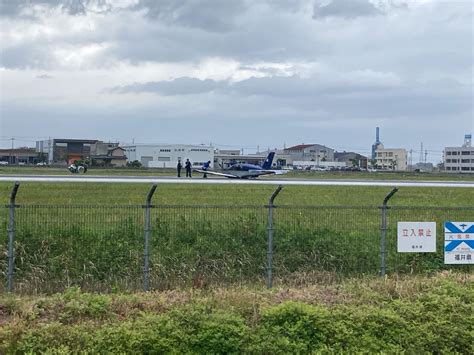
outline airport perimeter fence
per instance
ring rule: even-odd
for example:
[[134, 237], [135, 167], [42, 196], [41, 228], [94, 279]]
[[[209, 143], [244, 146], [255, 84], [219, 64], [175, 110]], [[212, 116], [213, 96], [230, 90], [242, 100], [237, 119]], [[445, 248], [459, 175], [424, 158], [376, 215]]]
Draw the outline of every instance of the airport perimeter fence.
[[[0, 210], [1, 239], [0, 243], [1, 291], [27, 294], [56, 292], [75, 285], [89, 291], [162, 290], [183, 287], [198, 287], [237, 285], [296, 285], [311, 282], [329, 282], [352, 276], [431, 272], [450, 268], [472, 273], [472, 265], [445, 265], [443, 251], [443, 225], [445, 221], [473, 221], [474, 207], [388, 207], [386, 202], [380, 206], [295, 206], [273, 205], [277, 190], [266, 206], [199, 206], [151, 205], [151, 192], [145, 205], [16, 205], [14, 199]], [[397, 253], [397, 221], [435, 221], [437, 228], [437, 253]]]

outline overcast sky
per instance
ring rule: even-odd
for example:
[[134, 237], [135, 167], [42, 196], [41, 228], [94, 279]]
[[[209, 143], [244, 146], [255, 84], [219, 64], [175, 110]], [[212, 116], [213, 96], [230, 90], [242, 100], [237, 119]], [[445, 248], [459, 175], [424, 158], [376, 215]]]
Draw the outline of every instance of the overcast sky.
[[461, 145], [466, 133], [474, 133], [473, 86], [473, 0], [135, 0], [0, 0], [0, 13], [1, 147], [9, 147], [13, 136], [15, 146], [34, 145], [35, 140], [49, 137], [98, 139], [140, 143], [211, 143], [222, 148], [245, 148], [246, 152], [306, 143], [319, 143], [341, 150], [351, 150], [368, 154], [375, 139], [375, 126], [381, 127], [381, 139], [386, 147], [414, 149], [414, 162], [418, 161], [421, 141], [429, 152], [428, 161], [440, 161], [443, 147]]

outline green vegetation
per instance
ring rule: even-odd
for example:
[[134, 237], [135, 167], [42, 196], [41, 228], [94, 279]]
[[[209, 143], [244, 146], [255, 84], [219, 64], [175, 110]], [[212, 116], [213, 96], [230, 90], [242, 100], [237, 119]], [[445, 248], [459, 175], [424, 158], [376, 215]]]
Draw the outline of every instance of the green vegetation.
[[[69, 183], [45, 183], [25, 182], [20, 185], [16, 203], [23, 204], [92, 204], [97, 205], [111, 204], [116, 205], [143, 204], [152, 184]], [[276, 187], [271, 185], [236, 185], [162, 184], [158, 183], [158, 187], [153, 198], [153, 203], [165, 205], [262, 205], [267, 204], [269, 198]], [[275, 201], [277, 205], [379, 206], [391, 188], [387, 187], [327, 186], [285, 186]], [[390, 205], [399, 206], [438, 206], [449, 207], [474, 205], [474, 192], [472, 188], [440, 188], [404, 187], [390, 200]], [[0, 182], [0, 203], [4, 204], [8, 203], [13, 183]]]
[[[19, 293], [37, 293], [59, 291], [76, 284], [86, 290], [136, 290], [142, 288], [143, 276], [144, 230], [144, 209], [140, 206], [22, 206], [16, 210], [16, 256], [15, 291]], [[264, 283], [267, 246], [267, 209], [261, 206], [241, 207], [160, 206], [151, 210], [150, 263], [150, 285], [152, 289], [169, 289], [199, 285], [203, 287], [235, 284]], [[380, 268], [380, 210], [376, 207], [362, 208], [318, 207], [279, 207], [274, 212], [274, 225], [273, 272], [276, 284], [285, 284], [291, 280], [317, 273], [333, 279], [363, 274], [376, 275]], [[389, 273], [430, 273], [446, 268], [470, 270], [471, 266], [449, 266], [443, 264], [443, 232], [438, 233], [438, 253], [396, 253], [396, 221], [415, 219], [437, 221], [437, 228], [441, 232], [445, 220], [472, 220], [474, 208], [454, 209], [391, 208], [387, 242], [387, 264]], [[6, 270], [6, 234], [0, 247], [0, 270]], [[4, 285], [6, 276], [4, 272], [1, 277]], [[6, 217], [2, 227], [6, 231]]]
[[423, 353], [473, 353], [474, 295], [472, 275], [443, 272], [431, 277], [410, 276], [404, 277], [351, 279], [337, 284], [313, 284], [310, 279], [297, 288], [290, 286], [268, 290], [259, 288], [195, 289], [150, 293], [101, 295], [82, 292], [77, 288], [71, 288], [60, 294], [36, 297], [0, 296], [0, 353], [10, 354], [31, 353], [63, 354], [72, 352], [103, 353], [289, 353], [352, 353], [356, 352]]
[[[86, 290], [136, 290], [142, 288], [144, 241], [144, 200], [150, 186], [143, 184], [122, 184], [22, 183], [18, 192], [16, 215], [16, 254], [15, 291], [19, 293], [56, 292], [76, 284]], [[256, 185], [189, 185], [167, 184], [158, 186], [153, 202], [158, 205], [151, 211], [150, 280], [152, 289], [172, 289], [177, 287], [262, 283], [265, 274], [267, 230], [267, 201], [275, 187]], [[363, 274], [373, 275], [378, 273], [380, 266], [380, 204], [391, 188], [367, 187], [307, 187], [286, 186], [277, 199], [274, 214], [274, 281], [283, 285], [291, 279], [318, 273], [334, 279]], [[471, 266], [446, 266], [443, 262], [443, 222], [448, 220], [473, 221], [474, 214], [474, 195], [469, 188], [402, 188], [390, 202], [387, 248], [388, 273], [430, 273], [447, 268], [470, 270]], [[437, 221], [438, 253], [402, 254], [396, 252], [396, 221]], [[7, 234], [0, 234], [0, 289], [6, 284]], [[0, 189], [3, 204], [7, 203], [12, 184], [2, 183]], [[0, 229], [7, 230], [7, 208], [0, 208]]]

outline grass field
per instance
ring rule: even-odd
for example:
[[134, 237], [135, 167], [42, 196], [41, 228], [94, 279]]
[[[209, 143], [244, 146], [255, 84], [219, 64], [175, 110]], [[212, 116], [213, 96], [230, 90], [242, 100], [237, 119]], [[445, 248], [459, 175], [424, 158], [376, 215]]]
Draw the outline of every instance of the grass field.
[[[150, 293], [125, 293], [143, 288], [143, 267], [144, 203], [150, 184], [48, 183], [22, 183], [17, 197], [15, 295], [8, 295], [0, 288], [0, 353], [184, 353], [452, 353], [473, 354], [473, 307], [474, 295], [472, 266], [456, 266], [444, 271], [442, 232], [438, 233], [438, 253], [402, 254], [396, 252], [396, 222], [414, 220], [436, 221], [440, 231], [445, 220], [474, 221], [474, 191], [467, 188], [402, 188], [390, 201], [387, 247], [388, 278], [378, 278], [380, 260], [380, 204], [391, 187], [346, 187], [286, 186], [276, 200], [277, 208], [274, 212], [274, 290], [265, 290], [267, 210], [264, 206], [276, 186], [256, 185], [196, 185], [160, 184], [152, 201], [157, 207], [151, 210], [150, 271]], [[0, 279], [3, 287], [6, 280], [6, 232], [0, 238]], [[6, 204], [13, 184], [0, 182], [0, 203]], [[2, 208], [0, 216], [0, 227], [6, 231], [7, 208]], [[107, 294], [87, 293], [104, 290]]]
[[[38, 183], [26, 182], [21, 184], [17, 197], [17, 202], [23, 204], [143, 204], [152, 184], [119, 184], [97, 183]], [[262, 205], [267, 203], [276, 186], [266, 185], [225, 185], [159, 184], [153, 199], [155, 204], [176, 205]], [[385, 196], [391, 191], [391, 187], [355, 187], [327, 186], [285, 186], [275, 201], [276, 204], [293, 205], [328, 205], [377, 206], [381, 204]], [[474, 188], [435, 188], [407, 187], [401, 188], [389, 203], [395, 206], [474, 206]], [[13, 183], [1, 182], [0, 187], [0, 203], [7, 204]]]
[[[16, 282], [18, 293], [53, 292], [72, 285], [79, 285], [87, 290], [138, 289], [142, 288], [144, 215], [143, 205], [150, 184], [51, 183], [21, 183], [17, 201], [21, 207], [17, 209], [17, 263]], [[196, 283], [223, 284], [262, 282], [265, 274], [267, 225], [267, 210], [264, 206], [275, 187], [259, 185], [196, 185], [162, 184], [158, 188], [152, 203], [158, 206], [151, 211], [151, 286], [157, 289], [171, 289]], [[274, 273], [279, 283], [284, 284], [296, 273], [303, 274], [316, 270], [329, 272], [335, 277], [378, 273], [380, 256], [380, 204], [391, 188], [377, 187], [330, 187], [286, 186], [276, 200], [277, 208], [274, 214], [275, 241]], [[474, 221], [474, 193], [469, 188], [402, 188], [389, 203], [394, 207], [389, 212], [387, 259], [390, 273], [431, 272], [446, 268], [443, 262], [443, 222], [449, 220]], [[401, 254], [396, 252], [396, 221], [437, 221], [439, 248], [436, 254]], [[6, 270], [6, 232], [1, 236], [0, 270]], [[2, 183], [0, 187], [2, 202], [6, 205], [12, 184]], [[6, 231], [7, 208], [0, 216], [1, 228]]]
[[[70, 183], [21, 183], [16, 202], [22, 207], [17, 209], [16, 283], [18, 292], [53, 292], [72, 285], [79, 285], [87, 290], [138, 289], [142, 288], [144, 215], [143, 205], [152, 184]], [[196, 283], [222, 284], [262, 282], [265, 274], [267, 225], [267, 202], [276, 186], [264, 185], [235, 185], [159, 184], [152, 202], [156, 205], [151, 214], [152, 231], [151, 244], [151, 285], [157, 289], [171, 289]], [[280, 283], [286, 283], [295, 273], [306, 274], [315, 270], [330, 272], [335, 277], [363, 274], [376, 274], [379, 270], [380, 206], [391, 187], [285, 186], [275, 202], [278, 207], [275, 213], [275, 275]], [[474, 221], [474, 188], [435, 188], [409, 187], [401, 189], [390, 201], [388, 240], [388, 272], [432, 272], [443, 268], [443, 222], [447, 220]], [[396, 252], [396, 221], [437, 221], [439, 250], [436, 254], [401, 254]], [[5, 281], [7, 238], [7, 208], [0, 213], [0, 226], [4, 232], [0, 237], [0, 278]], [[13, 183], [0, 183], [0, 204], [7, 204]]]
[[193, 289], [146, 293], [102, 295], [82, 292], [74, 287], [63, 293], [47, 296], [25, 297], [0, 295], [0, 354], [32, 353], [64, 354], [69, 353], [271, 353], [277, 354], [298, 353], [450, 353], [473, 354], [473, 310], [474, 292], [472, 275], [444, 272], [431, 277], [412, 276], [381, 278], [359, 278], [331, 284], [322, 284], [316, 279], [307, 278], [305, 283], [267, 290], [260, 287]]
[[[17, 199], [18, 203], [35, 204], [142, 204], [150, 187], [150, 184], [104, 184], [82, 183], [22, 183]], [[277, 186], [198, 185], [162, 184], [158, 188], [153, 201], [158, 204], [181, 205], [208, 205], [223, 204], [240, 205], [244, 204], [257, 205], [266, 203]], [[384, 197], [392, 189], [383, 187], [350, 187], [286, 186], [277, 199], [277, 204], [301, 205], [348, 205], [363, 206], [380, 205]], [[402, 188], [392, 200], [390, 204], [402, 206], [467, 206], [474, 205], [474, 189], [450, 188]], [[474, 181], [474, 174], [454, 174], [438, 173], [434, 174], [407, 172], [379, 172], [375, 173], [353, 172], [304, 172], [298, 171], [278, 176], [278, 178], [327, 179], [374, 179], [391, 180]], [[115, 169], [90, 169], [87, 175], [146, 176], [174, 176], [174, 169], [137, 169], [117, 168]], [[28, 175], [32, 174], [71, 175], [65, 168], [41, 167], [0, 167], [0, 174], [17, 174]], [[7, 203], [13, 183], [0, 183], [0, 203]], [[198, 173], [195, 178], [201, 178]]]

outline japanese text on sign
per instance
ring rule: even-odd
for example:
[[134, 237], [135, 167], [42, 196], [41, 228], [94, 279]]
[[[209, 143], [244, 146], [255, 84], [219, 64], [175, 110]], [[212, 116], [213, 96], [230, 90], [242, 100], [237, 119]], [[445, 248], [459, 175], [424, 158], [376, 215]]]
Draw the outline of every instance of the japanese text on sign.
[[397, 235], [397, 248], [398, 252], [436, 252], [436, 222], [398, 222]]

